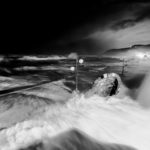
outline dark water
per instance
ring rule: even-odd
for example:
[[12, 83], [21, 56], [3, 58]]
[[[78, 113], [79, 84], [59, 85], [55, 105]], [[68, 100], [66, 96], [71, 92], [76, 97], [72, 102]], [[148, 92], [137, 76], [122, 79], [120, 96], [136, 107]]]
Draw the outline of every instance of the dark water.
[[[139, 67], [134, 64], [134, 65], [128, 63], [127, 66], [124, 67], [123, 61], [119, 59], [108, 58], [90, 57], [82, 56], [83, 60], [84, 58], [84, 62], [82, 65], [78, 64], [78, 71], [77, 75], [75, 72], [70, 71], [70, 67], [73, 66], [77, 67], [76, 66], [76, 60], [71, 59], [51, 60], [50, 59], [40, 60], [28, 59], [30, 60], [21, 59], [20, 60], [21, 56], [5, 56], [3, 60], [1, 61], [0, 62], [0, 75], [2, 76], [11, 77], [17, 79], [23, 79], [29, 82], [33, 85], [39, 84], [43, 82], [48, 82], [62, 79], [66, 79], [66, 80], [65, 84], [71, 88], [73, 90], [75, 89], [76, 85], [76, 74], [78, 77], [78, 85], [77, 83], [78, 90], [83, 92], [88, 90], [92, 85], [96, 78], [97, 78], [103, 74], [106, 73], [114, 72], [120, 75], [123, 81], [127, 87], [132, 89], [136, 88], [140, 86], [145, 76], [145, 74], [148, 69], [142, 70], [137, 71], [139, 72], [134, 72], [132, 71]], [[41, 58], [46, 58], [46, 55]]]

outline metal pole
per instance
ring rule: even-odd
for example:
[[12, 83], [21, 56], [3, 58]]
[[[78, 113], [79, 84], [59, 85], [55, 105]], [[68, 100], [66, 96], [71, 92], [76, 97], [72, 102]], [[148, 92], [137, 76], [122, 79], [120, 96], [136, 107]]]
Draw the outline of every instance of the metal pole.
[[76, 59], [76, 93], [78, 90], [78, 56]]

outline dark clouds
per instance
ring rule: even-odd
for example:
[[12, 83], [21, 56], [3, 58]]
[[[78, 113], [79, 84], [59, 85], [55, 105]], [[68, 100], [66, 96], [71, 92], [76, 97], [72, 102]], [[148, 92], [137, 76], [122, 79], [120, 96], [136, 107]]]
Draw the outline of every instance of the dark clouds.
[[149, 44], [150, 33], [148, 25], [150, 23], [145, 21], [149, 20], [150, 15], [149, 13], [150, 7], [150, 3], [131, 3], [127, 2], [121, 3], [117, 3], [106, 6], [108, 7], [104, 7], [102, 13], [100, 10], [99, 12], [92, 21], [86, 22], [84, 24], [72, 31], [68, 34], [59, 39], [57, 44], [63, 49], [64, 48], [69, 47], [71, 51], [72, 50], [79, 52], [79, 53], [86, 52], [89, 54], [99, 54], [104, 51], [109, 49], [118, 48], [122, 48], [131, 46], [135, 44]]
[[124, 29], [135, 25], [136, 24], [135, 20], [129, 19], [127, 20], [123, 20], [112, 25], [112, 29], [117, 30]]
[[[2, 40], [0, 45], [1, 53], [37, 53], [58, 54], [62, 54], [69, 53], [73, 51], [83, 54], [97, 54], [98, 51], [103, 51], [114, 46], [116, 41], [107, 37], [104, 33], [110, 30], [116, 31], [125, 29], [131, 27], [136, 26], [136, 24], [144, 20], [149, 19], [149, 11], [150, 5], [147, 3], [139, 3], [115, 0], [103, 0], [99, 3], [90, 2], [82, 3], [73, 2], [67, 3], [61, 2], [42, 5], [41, 3], [27, 4], [11, 6], [6, 5], [3, 12], [2, 10], [1, 29], [1, 33], [0, 35]], [[95, 33], [98, 33], [95, 39]], [[117, 38], [119, 37], [117, 34]]]
[[150, 19], [150, 3], [138, 3], [134, 4], [129, 4], [131, 5], [127, 6], [126, 11], [125, 9], [126, 14], [123, 19], [122, 19], [118, 21], [112, 25], [112, 29], [116, 30], [123, 29], [133, 26], [139, 22], [143, 21], [144, 20]]

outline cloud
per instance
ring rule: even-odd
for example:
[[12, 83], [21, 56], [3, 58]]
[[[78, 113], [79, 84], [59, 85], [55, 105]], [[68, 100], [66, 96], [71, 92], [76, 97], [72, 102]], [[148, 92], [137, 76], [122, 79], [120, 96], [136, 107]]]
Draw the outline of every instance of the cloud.
[[74, 52], [73, 52], [69, 54], [68, 57], [70, 59], [76, 59], [78, 56], [78, 54]]
[[[145, 20], [145, 21], [137, 23], [136, 25], [126, 28], [118, 30], [115, 30], [109, 29], [101, 31], [102, 30], [98, 30], [90, 35], [89, 34], [89, 38], [94, 39], [98, 42], [99, 40], [100, 44], [103, 40], [106, 46], [104, 51], [110, 49], [118, 49], [122, 48], [131, 47], [133, 45], [137, 45], [142, 44], [147, 45], [145, 44], [150, 44], [150, 20]], [[103, 51], [99, 51], [99, 53], [101, 52]]]
[[143, 62], [145, 61], [143, 60], [147, 60], [149, 64], [150, 56], [149, 48], [150, 50], [150, 45], [134, 45], [136, 46], [128, 47], [129, 48], [115, 49], [109, 50], [103, 53], [102, 56], [105, 57], [115, 58], [124, 59], [124, 58], [127, 59], [134, 59], [132, 58], [140, 60], [140, 57]]
[[75, 28], [65, 35], [56, 41], [55, 45], [65, 53], [76, 52], [80, 54], [99, 54], [109, 49], [129, 47], [136, 44], [149, 44], [150, 42], [150, 31], [149, 27], [150, 21], [150, 3], [116, 3], [110, 6], [107, 5], [106, 10], [103, 9], [97, 12], [93, 18], [93, 20], [89, 20]]
[[119, 18], [114, 24], [112, 24], [111, 28], [114, 30], [119, 30], [134, 26], [135, 25], [140, 22], [147, 20], [149, 20], [150, 18], [150, 3], [135, 3], [137, 4], [133, 4], [129, 7], [127, 7], [124, 13], [125, 15], [121, 17], [121, 21]]
[[119, 22], [118, 22], [112, 26], [113, 31], [114, 30], [118, 30], [127, 28], [135, 25], [135, 23], [136, 25], [135, 20], [134, 20], [128, 19], [130, 20], [123, 20]]

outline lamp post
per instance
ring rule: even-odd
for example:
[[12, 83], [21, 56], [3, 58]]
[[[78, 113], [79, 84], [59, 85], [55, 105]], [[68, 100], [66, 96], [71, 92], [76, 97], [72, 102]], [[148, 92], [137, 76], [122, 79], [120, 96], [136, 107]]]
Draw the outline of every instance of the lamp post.
[[77, 56], [76, 61], [76, 92], [78, 92], [78, 66], [79, 64], [83, 64], [84, 62], [84, 61], [81, 57], [79, 60]]
[[78, 89], [78, 56], [76, 59], [76, 64], [75, 77], [75, 86], [76, 84], [75, 88], [77, 93]]
[[71, 67], [70, 69], [71, 71], [75, 71], [75, 87], [77, 93], [78, 91], [78, 64], [83, 64], [84, 62], [84, 61], [81, 57], [80, 60], [77, 56], [76, 60], [76, 64], [75, 67]]

